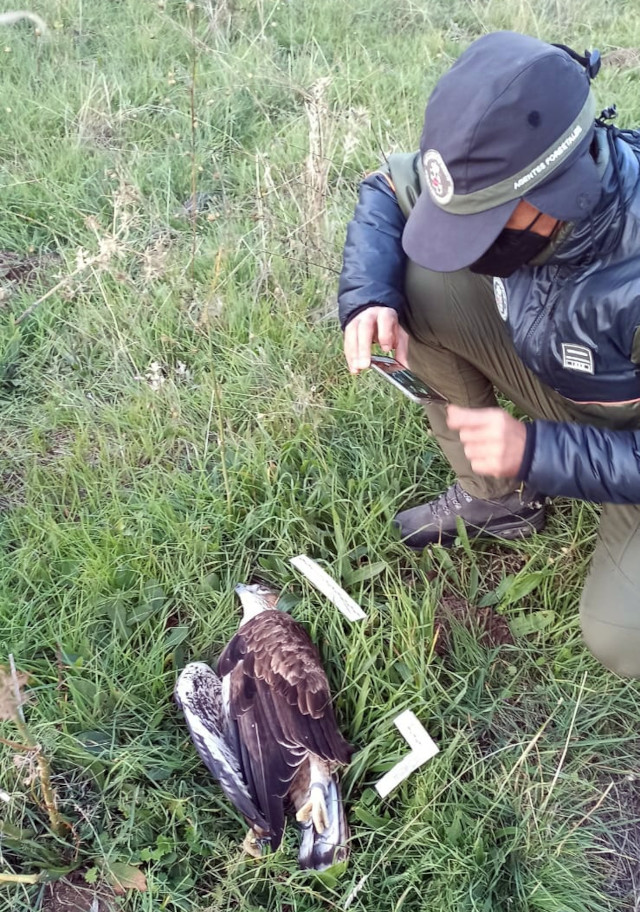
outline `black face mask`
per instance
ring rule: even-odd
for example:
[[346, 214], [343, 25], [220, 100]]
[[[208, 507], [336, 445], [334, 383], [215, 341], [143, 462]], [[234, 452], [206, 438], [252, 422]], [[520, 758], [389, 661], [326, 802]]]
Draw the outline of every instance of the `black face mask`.
[[468, 267], [474, 273], [505, 278], [510, 276], [519, 268], [534, 259], [549, 243], [549, 237], [540, 235], [530, 230], [543, 213], [538, 213], [531, 223], [524, 229], [517, 229], [505, 228], [482, 256]]

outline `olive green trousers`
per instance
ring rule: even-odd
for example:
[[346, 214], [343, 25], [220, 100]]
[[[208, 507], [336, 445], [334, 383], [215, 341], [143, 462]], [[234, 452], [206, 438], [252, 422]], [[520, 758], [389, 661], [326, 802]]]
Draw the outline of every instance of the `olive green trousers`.
[[[525, 414], [532, 418], [578, 422], [621, 429], [640, 426], [640, 421], [626, 409], [575, 404], [542, 383], [519, 359], [496, 306], [491, 280], [464, 270], [454, 273], [434, 273], [409, 263], [406, 280], [407, 320], [410, 333], [409, 366], [423, 379], [441, 391], [452, 403], [469, 407], [496, 407], [496, 389], [514, 403]], [[583, 636], [590, 650], [604, 665], [621, 675], [640, 678], [640, 505], [603, 505], [597, 542], [581, 599], [580, 617]], [[445, 406], [431, 403], [425, 410], [432, 430], [464, 489], [480, 498], [499, 497], [512, 492], [520, 483], [509, 480], [479, 476], [472, 471], [456, 432], [447, 428]]]

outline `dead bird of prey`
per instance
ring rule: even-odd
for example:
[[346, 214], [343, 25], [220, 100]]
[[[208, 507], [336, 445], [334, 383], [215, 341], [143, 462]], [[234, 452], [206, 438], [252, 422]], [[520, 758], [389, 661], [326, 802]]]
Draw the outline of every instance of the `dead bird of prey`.
[[193, 740], [201, 759], [251, 827], [243, 846], [250, 854], [259, 855], [262, 844], [277, 850], [283, 837], [286, 810], [292, 807], [302, 830], [299, 860], [301, 867], [323, 870], [347, 858], [349, 834], [335, 768], [348, 763], [353, 749], [340, 734], [334, 717], [329, 686], [316, 649], [304, 629], [291, 617], [275, 608], [280, 594], [260, 584], [236, 586], [244, 611], [239, 629], [221, 654], [216, 675], [205, 663], [191, 663], [182, 671], [175, 688], [175, 700], [182, 709]]

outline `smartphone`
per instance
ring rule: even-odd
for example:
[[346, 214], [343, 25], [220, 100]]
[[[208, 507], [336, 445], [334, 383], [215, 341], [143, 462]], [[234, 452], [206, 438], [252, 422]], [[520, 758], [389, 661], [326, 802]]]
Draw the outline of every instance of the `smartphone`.
[[371, 360], [371, 367], [379, 373], [411, 400], [418, 403], [431, 402], [441, 402], [445, 404], [448, 400], [440, 392], [428, 385], [404, 365], [390, 357], [372, 355]]

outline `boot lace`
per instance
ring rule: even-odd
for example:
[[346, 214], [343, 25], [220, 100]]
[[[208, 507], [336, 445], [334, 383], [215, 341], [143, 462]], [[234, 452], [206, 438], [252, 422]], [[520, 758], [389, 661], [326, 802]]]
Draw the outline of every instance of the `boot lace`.
[[431, 509], [434, 516], [438, 517], [444, 514], [448, 516], [461, 510], [463, 506], [463, 502], [471, 503], [474, 498], [461, 487], [460, 483], [457, 481], [431, 503]]

